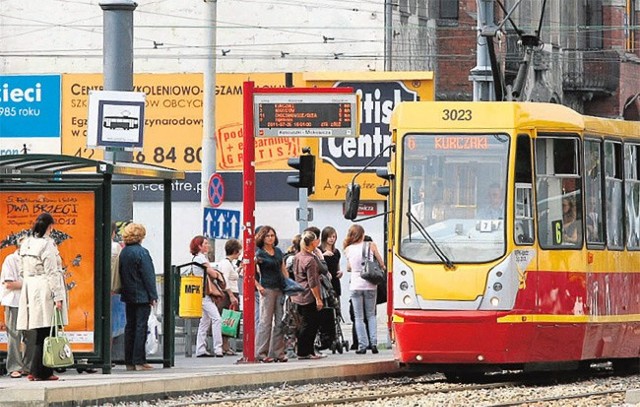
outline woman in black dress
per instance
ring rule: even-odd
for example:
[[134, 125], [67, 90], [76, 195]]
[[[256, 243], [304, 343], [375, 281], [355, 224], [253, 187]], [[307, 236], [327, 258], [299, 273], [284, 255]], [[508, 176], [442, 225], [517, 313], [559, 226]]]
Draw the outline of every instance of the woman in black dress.
[[341, 256], [340, 251], [336, 248], [335, 243], [337, 240], [337, 234], [335, 228], [328, 226], [321, 231], [321, 239], [320, 250], [321, 250], [331, 276], [332, 285], [337, 297], [341, 297], [341, 284], [340, 279], [343, 273], [340, 269], [340, 262]]

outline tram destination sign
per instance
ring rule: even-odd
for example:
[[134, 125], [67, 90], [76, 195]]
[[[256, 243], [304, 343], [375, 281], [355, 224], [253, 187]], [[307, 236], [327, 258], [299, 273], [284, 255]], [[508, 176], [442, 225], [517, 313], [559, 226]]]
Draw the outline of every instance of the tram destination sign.
[[254, 98], [254, 128], [258, 137], [354, 137], [358, 134], [357, 99], [356, 94], [343, 94], [302, 93], [288, 94], [263, 94], [255, 93]]

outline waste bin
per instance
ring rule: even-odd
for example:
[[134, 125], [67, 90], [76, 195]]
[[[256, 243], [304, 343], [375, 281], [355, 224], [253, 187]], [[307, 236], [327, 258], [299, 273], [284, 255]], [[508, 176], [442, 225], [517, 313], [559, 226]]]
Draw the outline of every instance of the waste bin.
[[198, 318], [202, 317], [203, 278], [192, 274], [182, 275], [180, 279], [179, 307], [179, 311], [178, 315], [182, 318]]

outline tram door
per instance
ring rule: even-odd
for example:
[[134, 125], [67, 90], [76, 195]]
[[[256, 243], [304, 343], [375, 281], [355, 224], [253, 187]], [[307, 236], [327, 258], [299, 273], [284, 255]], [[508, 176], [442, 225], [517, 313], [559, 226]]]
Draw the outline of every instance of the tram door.
[[577, 304], [584, 301], [585, 263], [583, 220], [584, 216], [583, 205], [583, 190], [581, 174], [581, 143], [577, 134], [552, 132], [539, 132], [534, 144], [534, 149], [537, 232], [539, 246], [538, 259], [538, 286], [536, 304], [538, 311], [547, 314], [571, 313]]

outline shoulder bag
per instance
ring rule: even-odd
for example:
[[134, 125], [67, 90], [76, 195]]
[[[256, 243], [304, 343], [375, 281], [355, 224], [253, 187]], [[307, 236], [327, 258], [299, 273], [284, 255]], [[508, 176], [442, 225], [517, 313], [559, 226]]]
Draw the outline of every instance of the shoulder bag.
[[376, 285], [382, 284], [384, 281], [384, 272], [375, 257], [371, 258], [370, 244], [363, 242], [362, 254], [363, 260], [363, 270], [360, 274], [360, 277], [369, 282]]
[[62, 316], [60, 311], [54, 304], [54, 309], [50, 331], [50, 336], [45, 338], [43, 348], [43, 358], [42, 362], [44, 366], [52, 368], [62, 368], [72, 366], [74, 363], [74, 359], [70, 344], [70, 343], [64, 332], [62, 325], [57, 325], [62, 322]]

